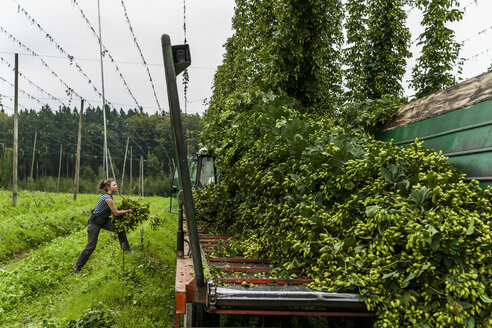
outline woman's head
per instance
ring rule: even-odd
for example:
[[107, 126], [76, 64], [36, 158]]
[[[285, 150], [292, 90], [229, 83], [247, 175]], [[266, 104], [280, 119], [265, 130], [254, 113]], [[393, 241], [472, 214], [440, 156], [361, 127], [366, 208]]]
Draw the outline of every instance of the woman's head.
[[110, 178], [108, 179], [103, 179], [99, 182], [98, 187], [99, 190], [103, 190], [107, 192], [116, 188], [117, 188], [116, 182], [114, 179]]

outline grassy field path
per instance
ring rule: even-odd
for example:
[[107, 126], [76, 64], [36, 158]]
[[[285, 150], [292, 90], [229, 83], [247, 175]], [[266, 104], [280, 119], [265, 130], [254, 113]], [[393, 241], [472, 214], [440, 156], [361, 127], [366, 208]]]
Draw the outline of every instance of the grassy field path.
[[[109, 233], [105, 230], [100, 234], [97, 248], [80, 274], [72, 274], [71, 267], [88, 239], [85, 229], [79, 229], [68, 234], [57, 237], [39, 247], [35, 248], [24, 254], [25, 258], [15, 258], [2, 264], [0, 271], [0, 327], [70, 327], [70, 321], [79, 318], [79, 324], [90, 319], [91, 313], [113, 322], [119, 327], [171, 327], [173, 322], [175, 255], [176, 217], [168, 212], [168, 200], [160, 197], [148, 197], [143, 200], [150, 203], [151, 218], [160, 224], [154, 231], [150, 227], [150, 222], [146, 222], [138, 229], [127, 235], [133, 251], [124, 253], [124, 268], [121, 254], [114, 235], [112, 245], [109, 241]], [[91, 204], [97, 200], [97, 195], [92, 195], [94, 199], [89, 199]], [[119, 196], [115, 198], [117, 205]], [[91, 310], [100, 312], [87, 312]]]

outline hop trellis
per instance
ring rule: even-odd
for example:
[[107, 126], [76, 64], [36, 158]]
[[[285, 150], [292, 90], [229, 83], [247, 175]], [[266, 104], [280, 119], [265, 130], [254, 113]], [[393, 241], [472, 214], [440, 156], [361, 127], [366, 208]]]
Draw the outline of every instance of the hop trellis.
[[[17, 44], [31, 55], [38, 58], [41, 62], [43, 67], [48, 70], [49, 70], [52, 76], [58, 79], [61, 84], [67, 89], [65, 90], [70, 90], [70, 92], [69, 97], [73, 94], [80, 98], [81, 99], [83, 99], [83, 97], [71, 88], [53, 69], [47, 64], [45, 60], [43, 60], [41, 56], [35, 52], [11, 34], [1, 26], [0, 27], [0, 32], [6, 35], [9, 39]], [[92, 106], [90, 103], [88, 104]]]
[[[103, 54], [108, 56], [111, 62], [115, 65], [115, 69], [118, 74], [119, 74], [120, 78], [123, 83], [125, 88], [135, 103], [138, 108], [142, 108], [133, 94], [131, 90], [121, 72], [112, 55], [110, 54], [108, 49], [103, 45]], [[79, 5], [77, 1], [78, 0], [71, 0], [72, 4], [76, 5], [83, 19], [90, 29], [98, 41], [99, 37], [94, 28], [90, 22], [82, 9]]]
[[471, 1], [464, 6], [463, 9], [464, 13], [466, 14], [467, 9], [471, 6], [474, 5], [478, 5], [479, 0], [478, 2], [478, 0], [473, 0]]
[[129, 30], [133, 38], [134, 43], [137, 48], [143, 63], [146, 69], [153, 92], [155, 100], [157, 104], [159, 111], [162, 111], [157, 96], [154, 83], [147, 63], [144, 56], [140, 46], [134, 33], [127, 11], [126, 7], [123, 0], [121, 0], [121, 2], [123, 9], [125, 18], [129, 28]]
[[[40, 100], [29, 93], [19, 88], [19, 92], [25, 95], [30, 99], [35, 101], [41, 105], [43, 105], [41, 101]], [[15, 86], [14, 84], [4, 78], [0, 76], [0, 80], [8, 84], [12, 87], [14, 88]]]
[[43, 33], [48, 40], [53, 43], [57, 50], [62, 54], [67, 57], [71, 64], [73, 63], [78, 70], [86, 79], [91, 86], [94, 91], [98, 94], [100, 98], [102, 98], [102, 94], [97, 88], [92, 81], [87, 75], [80, 65], [75, 61], [74, 56], [70, 55], [59, 43], [57, 43], [51, 35], [28, 13], [26, 9], [25, 9], [16, 1], [18, 5], [18, 11], [24, 14], [24, 16], [32, 25], [37, 27], [40, 32]]
[[[64, 102], [58, 98], [54, 96], [38, 85], [25, 76], [23, 73], [19, 72], [19, 76], [21, 76], [26, 82], [37, 90], [37, 91], [46, 95], [52, 100], [60, 102], [63, 106], [66, 106]], [[9, 62], [4, 58], [0, 56], [0, 62], [6, 65], [9, 69], [13, 70], [15, 69], [11, 63]]]

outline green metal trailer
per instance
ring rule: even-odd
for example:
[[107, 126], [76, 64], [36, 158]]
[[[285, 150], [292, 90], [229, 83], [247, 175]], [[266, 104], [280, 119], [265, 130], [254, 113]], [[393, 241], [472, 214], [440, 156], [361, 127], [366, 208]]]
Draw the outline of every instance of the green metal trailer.
[[424, 142], [425, 147], [439, 151], [449, 158], [449, 161], [466, 174], [469, 180], [478, 180], [483, 187], [492, 186], [492, 72], [488, 72], [447, 89], [412, 102], [400, 107], [394, 119], [386, 124], [376, 136], [379, 140], [394, 140], [395, 144], [403, 146], [414, 142], [416, 138]]

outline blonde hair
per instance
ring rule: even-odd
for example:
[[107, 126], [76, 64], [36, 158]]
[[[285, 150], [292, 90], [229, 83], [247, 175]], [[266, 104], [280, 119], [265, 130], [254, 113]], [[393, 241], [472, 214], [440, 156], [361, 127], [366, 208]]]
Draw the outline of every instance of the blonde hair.
[[98, 188], [99, 190], [103, 190], [107, 192], [109, 188], [110, 187], [112, 182], [115, 181], [113, 178], [108, 178], [110, 179], [102, 179], [98, 184]]

